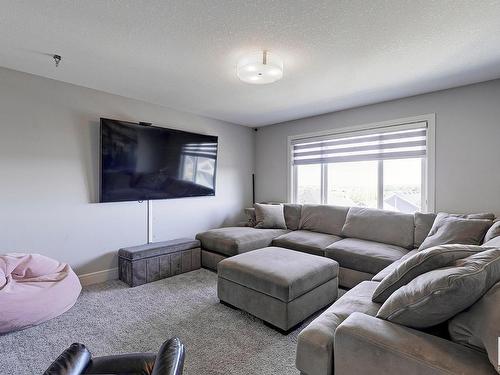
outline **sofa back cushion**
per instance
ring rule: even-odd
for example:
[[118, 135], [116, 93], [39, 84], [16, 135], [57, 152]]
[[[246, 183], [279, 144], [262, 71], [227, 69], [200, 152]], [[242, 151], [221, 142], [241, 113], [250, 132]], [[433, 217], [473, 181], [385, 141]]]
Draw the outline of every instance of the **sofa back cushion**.
[[448, 322], [448, 329], [451, 340], [464, 345], [487, 352], [491, 364], [497, 369], [499, 363], [498, 352], [498, 339], [500, 336], [500, 283], [497, 283], [480, 299], [468, 309], [457, 315]]
[[292, 230], [298, 230], [299, 228], [299, 224], [301, 216], [302, 205], [300, 204], [294, 204], [286, 203], [288, 204], [284, 204], [284, 213], [287, 229]]
[[349, 208], [347, 207], [328, 205], [316, 205], [304, 204], [302, 207], [299, 229], [336, 235], [341, 235], [342, 230]]
[[402, 247], [408, 249], [412, 249], [414, 241], [414, 219], [413, 215], [389, 211], [358, 207], [351, 207], [347, 215], [345, 223], [342, 229], [343, 236], [390, 244]]
[[461, 244], [480, 245], [483, 241], [484, 236], [493, 223], [490, 219], [470, 218], [444, 213], [439, 213], [436, 218], [430, 232], [427, 237], [420, 246], [418, 250], [423, 250], [434, 246], [454, 243]]
[[418, 248], [423, 242], [426, 238], [430, 231], [437, 215], [434, 213], [427, 213], [415, 212], [414, 217], [415, 230], [414, 235], [414, 248]]
[[424, 328], [431, 327], [446, 321], [470, 306], [480, 298], [495, 284], [500, 281], [500, 248], [486, 248], [486, 250], [456, 261], [453, 266], [437, 269], [423, 274], [417, 277], [391, 294], [377, 313], [377, 317], [399, 324], [416, 328]]

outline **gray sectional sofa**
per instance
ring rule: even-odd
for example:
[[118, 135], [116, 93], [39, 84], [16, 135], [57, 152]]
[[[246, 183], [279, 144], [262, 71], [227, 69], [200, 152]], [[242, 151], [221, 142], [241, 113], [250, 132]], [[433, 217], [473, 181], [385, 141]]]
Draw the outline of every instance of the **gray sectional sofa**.
[[[449, 320], [427, 329], [416, 329], [381, 319], [376, 317], [382, 305], [372, 301], [375, 289], [384, 278], [401, 263], [418, 251], [414, 250], [376, 275], [369, 281], [364, 281], [348, 291], [299, 333], [297, 346], [296, 365], [303, 375], [330, 375], [334, 374], [355, 375], [366, 372], [369, 368], [373, 374], [474, 374], [479, 375], [500, 373], [497, 339], [500, 334], [500, 282], [496, 283], [486, 294], [470, 307]], [[500, 235], [483, 244], [485, 248], [500, 247]], [[451, 340], [450, 335], [453, 331], [459, 336], [470, 336], [468, 340]], [[440, 306], [435, 306], [436, 310], [440, 311]], [[489, 352], [484, 351], [486, 347], [490, 348]]]
[[202, 266], [215, 270], [219, 261], [225, 258], [268, 246], [275, 246], [328, 257], [338, 262], [340, 267], [339, 286], [350, 288], [365, 280], [369, 280], [377, 273], [421, 244], [429, 231], [436, 215], [419, 213], [415, 215], [366, 208], [319, 205], [284, 204], [284, 214], [287, 229], [260, 229], [252, 227], [230, 227], [210, 230], [199, 234], [195, 237], [202, 243]]
[[[493, 224], [494, 214], [464, 215], [444, 215], [443, 226], [433, 226], [437, 215], [417, 213], [411, 215], [364, 208], [284, 204], [286, 229], [259, 229], [252, 227], [221, 228], [198, 234], [202, 247], [202, 265], [215, 270], [222, 259], [268, 246], [274, 246], [332, 258], [339, 264], [339, 284], [349, 290], [299, 333], [297, 345], [296, 364], [302, 375], [353, 375], [367, 372], [377, 374], [500, 374], [500, 365], [497, 352], [500, 327], [500, 223]], [[421, 329], [380, 318], [381, 303], [374, 302], [374, 292], [387, 275], [418, 253], [426, 243], [432, 245], [434, 233], [443, 240], [463, 236], [471, 244], [481, 245], [496, 252], [496, 267], [489, 277], [495, 284], [468, 308], [458, 310], [452, 318], [429, 328]], [[483, 231], [479, 239], [456, 224], [455, 233], [448, 235], [447, 221], [455, 218], [475, 219], [479, 226], [488, 220], [486, 238]], [[469, 290], [460, 293], [470, 294]]]

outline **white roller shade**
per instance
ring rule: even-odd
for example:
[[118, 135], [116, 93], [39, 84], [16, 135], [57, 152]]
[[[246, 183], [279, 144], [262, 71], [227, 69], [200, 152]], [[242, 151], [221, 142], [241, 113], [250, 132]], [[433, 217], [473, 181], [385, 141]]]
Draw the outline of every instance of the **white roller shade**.
[[422, 122], [405, 126], [389, 127], [372, 130], [369, 134], [356, 132], [333, 135], [328, 137], [302, 139], [293, 141], [293, 165], [332, 163], [343, 162], [377, 160], [423, 157], [426, 155], [427, 123]]
[[217, 143], [188, 143], [183, 146], [182, 150], [182, 154], [185, 155], [215, 159], [217, 155]]

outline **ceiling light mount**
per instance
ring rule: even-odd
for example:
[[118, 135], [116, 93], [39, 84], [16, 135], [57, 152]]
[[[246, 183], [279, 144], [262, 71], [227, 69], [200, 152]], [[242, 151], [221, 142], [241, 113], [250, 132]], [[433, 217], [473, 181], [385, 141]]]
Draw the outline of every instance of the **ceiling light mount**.
[[62, 57], [60, 55], [54, 54], [53, 57], [55, 64], [56, 67], [58, 67], [62, 59]]
[[278, 81], [283, 77], [283, 60], [278, 56], [266, 50], [261, 51], [255, 52], [246, 56], [239, 61], [237, 67], [237, 76], [244, 82], [254, 84], [266, 84]]

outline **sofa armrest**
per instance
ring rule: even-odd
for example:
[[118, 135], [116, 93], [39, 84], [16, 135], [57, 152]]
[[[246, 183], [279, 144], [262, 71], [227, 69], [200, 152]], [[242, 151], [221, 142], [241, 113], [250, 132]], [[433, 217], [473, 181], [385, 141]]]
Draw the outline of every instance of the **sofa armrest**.
[[360, 313], [353, 313], [336, 329], [334, 342], [335, 364], [335, 373], [344, 375], [365, 373], [380, 374], [403, 374], [407, 375], [428, 374], [497, 374], [485, 354], [441, 338], [432, 335]]

